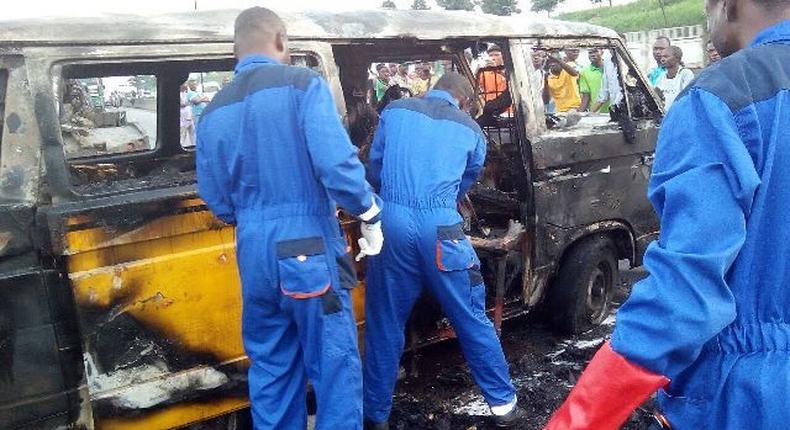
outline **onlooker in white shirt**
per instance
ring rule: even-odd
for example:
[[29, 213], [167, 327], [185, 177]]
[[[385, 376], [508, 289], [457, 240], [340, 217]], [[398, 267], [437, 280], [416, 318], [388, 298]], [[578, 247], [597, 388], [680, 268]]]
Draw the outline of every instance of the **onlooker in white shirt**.
[[670, 46], [664, 53], [663, 62], [667, 69], [666, 73], [659, 78], [656, 84], [656, 88], [664, 100], [665, 108], [668, 110], [676, 98], [682, 91], [687, 86], [692, 82], [694, 75], [692, 71], [682, 66], [682, 50], [676, 46]]

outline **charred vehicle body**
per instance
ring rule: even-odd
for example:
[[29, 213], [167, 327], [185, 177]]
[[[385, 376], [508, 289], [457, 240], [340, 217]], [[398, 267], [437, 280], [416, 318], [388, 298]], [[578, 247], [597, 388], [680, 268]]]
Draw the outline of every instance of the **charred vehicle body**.
[[[0, 26], [0, 360], [0, 426], [4, 428], [171, 428], [207, 422], [234, 427], [236, 412], [247, 407], [244, 357], [240, 326], [241, 300], [235, 258], [235, 230], [213, 218], [195, 191], [194, 154], [180, 91], [187, 80], [206, 94], [233, 76], [232, 24], [237, 11], [211, 12], [157, 17], [8, 22]], [[371, 65], [379, 63], [432, 64], [432, 74], [454, 69], [478, 84], [482, 72], [497, 72], [507, 84], [497, 94], [480, 100], [508, 99], [483, 125], [489, 139], [485, 173], [461, 206], [466, 229], [481, 258], [488, 288], [487, 307], [496, 324], [544, 303], [559, 328], [578, 333], [605, 318], [620, 259], [638, 266], [647, 243], [657, 236], [657, 221], [645, 196], [662, 109], [615, 32], [591, 25], [501, 18], [462, 13], [378, 11], [374, 12], [283, 14], [289, 27], [294, 63], [320, 72], [333, 88], [338, 108], [363, 156], [376, 119], [368, 92]], [[612, 122], [608, 114], [582, 116], [573, 122], [561, 115], [547, 116], [532, 74], [531, 52], [569, 47], [604, 49], [615, 67], [622, 92], [621, 117]], [[415, 311], [408, 333], [411, 347], [452, 337], [452, 331], [429, 297]], [[492, 43], [503, 49], [504, 65], [475, 69], [474, 62]], [[364, 271], [358, 266], [359, 281], [353, 297], [360, 330], [364, 330]], [[356, 243], [354, 222], [340, 215], [351, 243]]]

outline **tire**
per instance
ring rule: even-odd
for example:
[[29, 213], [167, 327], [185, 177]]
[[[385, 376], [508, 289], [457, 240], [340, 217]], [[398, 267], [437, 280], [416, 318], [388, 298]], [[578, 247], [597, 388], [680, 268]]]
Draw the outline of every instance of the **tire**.
[[608, 317], [615, 285], [619, 278], [617, 252], [613, 241], [605, 234], [597, 234], [583, 239], [572, 246], [566, 253], [561, 261], [559, 271], [547, 293], [547, 310], [553, 326], [557, 331], [566, 334], [580, 334], [598, 325]]

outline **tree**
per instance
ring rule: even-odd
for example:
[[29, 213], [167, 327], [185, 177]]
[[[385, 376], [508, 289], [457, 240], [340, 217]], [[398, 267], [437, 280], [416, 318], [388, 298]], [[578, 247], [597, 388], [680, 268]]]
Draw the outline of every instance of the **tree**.
[[502, 16], [507, 16], [520, 13], [521, 11], [518, 7], [518, 0], [482, 0], [480, 3], [482, 10], [485, 13]]
[[555, 10], [560, 3], [565, 0], [532, 0], [531, 10], [535, 12], [539, 12], [544, 11], [549, 14]]
[[437, 4], [447, 10], [456, 10], [473, 11], [475, 7], [475, 3], [471, 0], [437, 0]]
[[[603, 0], [590, 0], [592, 4], [599, 5], [603, 3]], [[613, 7], [613, 0], [608, 0], [609, 6], [612, 7]]]
[[430, 8], [427, 4], [426, 0], [414, 0], [414, 1], [411, 6], [411, 9], [416, 10], [429, 10]]
[[143, 90], [152, 91], [156, 90], [156, 78], [151, 75], [137, 75], [135, 76], [131, 76], [128, 81], [130, 85], [137, 89], [138, 93]]
[[386, 0], [382, 3], [381, 7], [385, 9], [397, 9], [397, 5], [391, 0]]

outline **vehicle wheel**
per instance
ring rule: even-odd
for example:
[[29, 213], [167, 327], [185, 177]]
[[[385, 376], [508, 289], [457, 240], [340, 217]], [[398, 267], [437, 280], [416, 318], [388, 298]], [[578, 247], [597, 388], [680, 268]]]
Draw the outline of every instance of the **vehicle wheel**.
[[602, 233], [581, 240], [568, 251], [561, 262], [558, 274], [547, 292], [547, 309], [554, 327], [559, 331], [566, 334], [579, 334], [603, 322], [608, 316], [615, 284], [619, 278], [616, 249], [611, 239]]

